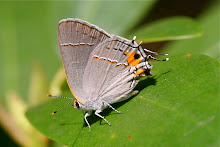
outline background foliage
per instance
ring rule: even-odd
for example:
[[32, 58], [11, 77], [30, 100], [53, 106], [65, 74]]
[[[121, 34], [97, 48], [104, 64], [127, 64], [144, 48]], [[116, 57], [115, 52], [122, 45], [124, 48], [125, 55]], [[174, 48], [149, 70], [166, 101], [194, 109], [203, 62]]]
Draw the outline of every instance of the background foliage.
[[[3, 139], [3, 144], [11, 146], [39, 146], [60, 146], [46, 137], [48, 137], [62, 144], [70, 146], [94, 145], [99, 146], [121, 145], [175, 146], [219, 146], [219, 33], [219, 1], [211, 1], [177, 2], [173, 0], [161, 1], [153, 0], [149, 1], [122, 1], [118, 2], [110, 1], [68, 1], [64, 2], [54, 1], [0, 1], [0, 14], [1, 18], [0, 25], [0, 64], [1, 70], [0, 75], [0, 133]], [[58, 21], [65, 18], [74, 18], [76, 17], [91, 22], [110, 33], [131, 39], [136, 35], [138, 41], [144, 40], [143, 46], [153, 50], [160, 50], [160, 52], [169, 53], [170, 62], [153, 62], [154, 67], [152, 71], [153, 75], [142, 80], [137, 87], [140, 93], [128, 100], [113, 105], [124, 114], [119, 115], [109, 109], [104, 110], [103, 114], [113, 125], [110, 127], [94, 115], [88, 118], [92, 125], [92, 132], [88, 134], [88, 128], [84, 123], [82, 112], [68, 107], [51, 117], [51, 113], [68, 102], [62, 99], [52, 100], [45, 96], [48, 92], [54, 95], [72, 96], [68, 89], [63, 72], [57, 41], [57, 29]], [[179, 40], [171, 42], [166, 41]]]

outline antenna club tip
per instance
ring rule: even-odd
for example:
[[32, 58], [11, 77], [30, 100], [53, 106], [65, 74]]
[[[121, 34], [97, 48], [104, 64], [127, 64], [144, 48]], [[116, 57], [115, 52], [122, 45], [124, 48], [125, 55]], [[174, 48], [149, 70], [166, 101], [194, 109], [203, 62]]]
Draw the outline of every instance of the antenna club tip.
[[51, 113], [53, 114], [51, 115], [53, 115], [57, 112], [55, 111]]
[[48, 94], [47, 95], [48, 97], [52, 97], [52, 95]]
[[170, 60], [168, 59], [170, 58], [166, 58], [166, 61]]
[[163, 54], [167, 56], [169, 54]]

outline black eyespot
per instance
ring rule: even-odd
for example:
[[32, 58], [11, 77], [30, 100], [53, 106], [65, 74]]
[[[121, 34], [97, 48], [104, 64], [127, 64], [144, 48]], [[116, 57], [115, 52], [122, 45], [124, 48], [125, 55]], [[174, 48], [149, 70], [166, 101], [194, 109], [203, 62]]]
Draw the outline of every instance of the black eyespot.
[[146, 69], [144, 72], [146, 76], [151, 75], [150, 69]]
[[140, 55], [136, 53], [134, 56], [135, 59], [137, 59], [141, 56]]

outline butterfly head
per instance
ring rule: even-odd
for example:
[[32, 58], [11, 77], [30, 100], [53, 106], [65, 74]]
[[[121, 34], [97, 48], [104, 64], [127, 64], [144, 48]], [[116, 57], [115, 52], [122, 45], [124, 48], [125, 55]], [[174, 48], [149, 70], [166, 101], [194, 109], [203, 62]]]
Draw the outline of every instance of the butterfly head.
[[81, 103], [77, 101], [77, 98], [76, 100], [75, 98], [73, 107], [77, 109], [80, 109], [81, 105]]

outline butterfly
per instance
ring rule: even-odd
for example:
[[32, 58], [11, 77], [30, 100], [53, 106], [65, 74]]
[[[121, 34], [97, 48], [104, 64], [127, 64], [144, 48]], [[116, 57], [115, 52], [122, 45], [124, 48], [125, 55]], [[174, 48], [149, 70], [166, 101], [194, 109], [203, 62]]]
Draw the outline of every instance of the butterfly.
[[[111, 35], [97, 26], [89, 23], [89, 22], [79, 19], [67, 18], [69, 19], [64, 19], [59, 22], [58, 31], [58, 40], [60, 52], [62, 59], [68, 84], [71, 91], [75, 99], [67, 97], [61, 97], [71, 99], [72, 101], [51, 114], [54, 114], [69, 104], [74, 103], [74, 108], [81, 109], [86, 111], [84, 118], [91, 132], [91, 127], [87, 119], [94, 111], [95, 115], [105, 120], [110, 126], [111, 124], [100, 113], [107, 107], [109, 107], [115, 111], [121, 113], [111, 106], [111, 104], [124, 100], [137, 93], [134, 88], [138, 83], [140, 77], [146, 76], [151, 74], [152, 64], [151, 66], [148, 60], [150, 59], [162, 61], [166, 61], [169, 59], [160, 60], [152, 56], [152, 54], [159, 55], [168, 55], [166, 54], [160, 54], [141, 47], [141, 43], [138, 44], [135, 40], [136, 36], [131, 40], [115, 35]], [[59, 97], [57, 96], [48, 95], [52, 97]]]

